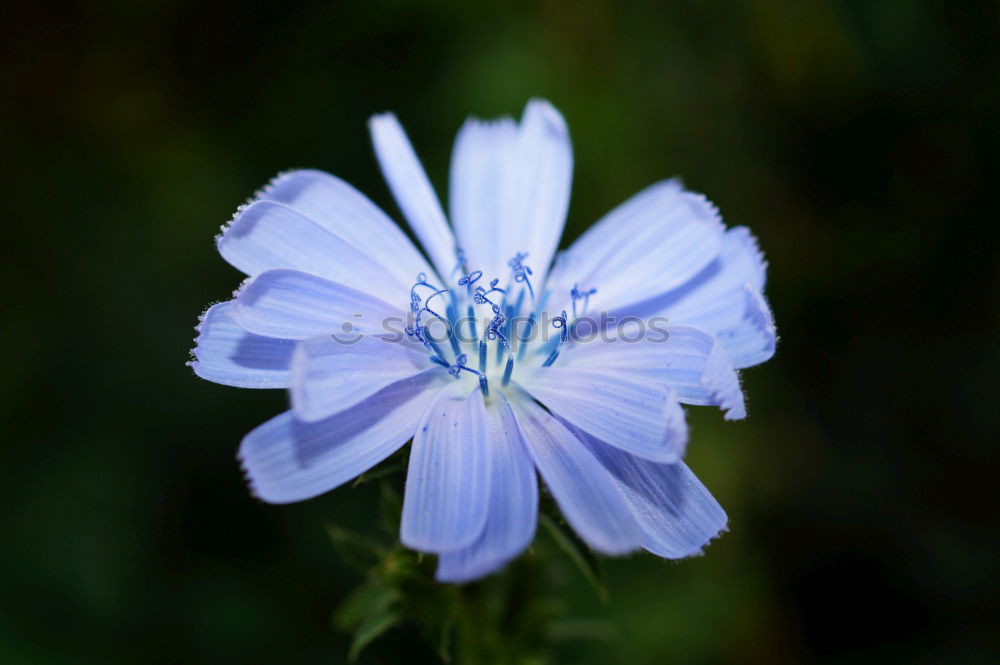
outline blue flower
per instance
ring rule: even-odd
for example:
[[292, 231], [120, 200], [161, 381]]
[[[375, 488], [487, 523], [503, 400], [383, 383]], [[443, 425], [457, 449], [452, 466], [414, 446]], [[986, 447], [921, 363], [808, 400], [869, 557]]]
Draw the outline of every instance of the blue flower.
[[438, 579], [465, 582], [496, 570], [525, 550], [535, 534], [539, 497], [536, 470], [577, 534], [599, 553], [622, 554], [642, 548], [667, 559], [694, 555], [726, 526], [726, 513], [682, 460], [688, 436], [682, 404], [719, 406], [729, 420], [746, 416], [737, 370], [766, 361], [774, 352], [777, 335], [763, 292], [766, 264], [747, 228], [725, 228], [714, 205], [672, 179], [654, 184], [610, 212], [554, 260], [570, 198], [572, 151], [564, 118], [545, 101], [531, 101], [520, 120], [467, 121], [456, 137], [450, 175], [450, 224], [400, 124], [390, 113], [371, 118], [370, 127], [380, 168], [429, 262], [388, 217], [355, 188], [329, 174], [305, 170], [282, 174], [238, 212], [216, 241], [222, 257], [250, 277], [230, 300], [209, 308], [202, 317], [192, 365], [199, 377], [235, 387], [289, 389], [293, 408], [256, 428], [243, 439], [238, 453], [255, 496], [272, 503], [297, 502], [329, 491], [378, 464], [412, 439], [400, 534], [407, 547], [439, 555]]

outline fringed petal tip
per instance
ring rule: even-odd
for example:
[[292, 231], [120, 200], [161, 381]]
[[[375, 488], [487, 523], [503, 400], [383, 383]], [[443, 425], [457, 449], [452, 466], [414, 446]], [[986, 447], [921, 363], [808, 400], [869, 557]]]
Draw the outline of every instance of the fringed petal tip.
[[236, 300], [247, 291], [251, 284], [256, 280], [257, 276], [245, 277], [232, 293], [232, 300]]
[[709, 199], [703, 194], [696, 192], [684, 190], [682, 195], [695, 217], [711, 226], [721, 236], [726, 230], [719, 208]]
[[763, 363], [771, 358], [775, 353], [778, 339], [773, 314], [767, 301], [760, 290], [748, 282], [744, 287], [744, 308], [740, 324], [728, 330], [720, 331], [718, 335], [737, 369], [742, 369]]
[[297, 168], [290, 168], [279, 172], [270, 179], [268, 183], [260, 188], [244, 203], [244, 207], [258, 200], [271, 198], [271, 194], [276, 188], [287, 180], [298, 175], [305, 174], [313, 174], [323, 176], [329, 175], [317, 170], [299, 167]]
[[747, 415], [745, 399], [741, 384], [739, 373], [734, 369], [729, 356], [721, 344], [715, 343], [709, 355], [702, 377], [702, 384], [710, 388], [711, 392], [712, 403], [717, 404], [724, 413], [724, 419], [728, 421], [744, 419]]
[[725, 517], [726, 521], [714, 534], [710, 536], [700, 545], [686, 552], [666, 554], [654, 548], [646, 547], [643, 548], [646, 552], [670, 562], [678, 562], [685, 559], [701, 557], [705, 555], [707, 549], [729, 532], [729, 523], [728, 516]]
[[745, 288], [747, 307], [744, 318], [759, 326], [769, 341], [760, 352], [758, 363], [768, 360], [775, 352], [778, 339], [773, 313], [762, 292], [747, 284]]
[[763, 290], [766, 282], [766, 272], [769, 265], [762, 250], [761, 249], [757, 238], [747, 226], [738, 226], [732, 228], [727, 231], [727, 236], [731, 236], [738, 241], [741, 246], [745, 248], [747, 254], [751, 257], [756, 267], [757, 279], [755, 286], [758, 290]]
[[673, 462], [680, 461], [684, 458], [689, 438], [689, 429], [686, 419], [686, 413], [681, 403], [677, 400], [676, 391], [671, 390], [671, 397], [667, 405], [665, 415], [667, 438], [670, 442], [675, 457], [669, 461]]
[[200, 378], [205, 378], [198, 372], [198, 348], [203, 335], [203, 330], [210, 313], [212, 309], [225, 301], [213, 301], [199, 314], [197, 323], [193, 329], [198, 333], [193, 339], [194, 346], [189, 350], [188, 359], [184, 365], [188, 367]]

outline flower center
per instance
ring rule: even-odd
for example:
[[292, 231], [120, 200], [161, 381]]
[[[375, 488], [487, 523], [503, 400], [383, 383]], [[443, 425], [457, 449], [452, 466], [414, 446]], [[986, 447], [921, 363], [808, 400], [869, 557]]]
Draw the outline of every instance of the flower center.
[[518, 364], [550, 366], [556, 361], [564, 344], [570, 339], [573, 323], [583, 313], [596, 289], [580, 290], [576, 284], [571, 290], [572, 318], [565, 311], [551, 319], [551, 327], [559, 332], [554, 339], [548, 339], [543, 313], [539, 311], [534, 287], [531, 281], [532, 269], [524, 263], [529, 254], [520, 251], [507, 262], [511, 270], [506, 288], [500, 288], [500, 277], [494, 277], [484, 286], [482, 270], [468, 271], [464, 253], [459, 249], [459, 262], [454, 271], [459, 277], [454, 288], [439, 288], [428, 281], [427, 274], [420, 273], [410, 291], [410, 310], [414, 319], [405, 332], [428, 350], [431, 362], [440, 366], [457, 379], [465, 374], [477, 376], [484, 395], [489, 396], [491, 387], [503, 389], [508, 386]]

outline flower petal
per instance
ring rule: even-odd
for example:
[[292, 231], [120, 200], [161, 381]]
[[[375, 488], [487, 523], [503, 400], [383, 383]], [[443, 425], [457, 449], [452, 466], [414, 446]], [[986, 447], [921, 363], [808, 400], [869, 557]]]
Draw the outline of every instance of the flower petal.
[[426, 370], [430, 365], [428, 352], [402, 341], [367, 335], [341, 341], [325, 335], [298, 343], [291, 365], [290, 393], [295, 417], [304, 422], [315, 422], [350, 407], [389, 385]]
[[542, 285], [562, 233], [569, 203], [573, 162], [572, 149], [566, 124], [557, 110], [544, 100], [532, 100], [526, 105], [520, 125], [515, 125], [508, 117], [495, 122], [467, 121], [457, 136], [451, 167], [451, 211], [459, 244], [466, 253], [469, 270], [479, 269], [489, 278], [497, 277], [506, 284], [512, 274], [507, 262], [518, 252], [528, 253], [525, 262], [533, 271], [532, 282]]
[[677, 181], [666, 181], [652, 186], [610, 212], [561, 255], [553, 272], [551, 310], [569, 309], [568, 291], [576, 283], [582, 288], [598, 289], [589, 302], [589, 311], [620, 312], [633, 305], [681, 286], [694, 277], [713, 261], [720, 251], [724, 229], [716, 208], [702, 196], [684, 191]]
[[225, 385], [247, 388], [284, 388], [288, 386], [289, 368], [295, 345], [292, 341], [256, 335], [247, 332], [236, 324], [229, 316], [233, 306], [233, 302], [223, 302], [213, 306], [204, 313], [197, 329], [199, 333], [193, 353], [195, 359], [189, 363], [197, 375], [204, 379]]
[[527, 237], [526, 246], [514, 250], [528, 252], [528, 262], [535, 272], [534, 278], [540, 284], [544, 283], [554, 253], [561, 237], [569, 204], [572, 178], [573, 156], [567, 127], [560, 113], [546, 101], [532, 100], [526, 105], [520, 125], [519, 172], [516, 214], [512, 231], [518, 236]]
[[457, 382], [441, 391], [427, 409], [415, 434], [410, 457], [402, 514], [401, 541], [407, 546], [420, 551], [439, 552], [456, 550], [472, 544], [482, 532], [486, 521], [490, 486], [490, 450], [487, 436], [485, 408], [482, 393], [477, 389], [468, 395], [468, 382]]
[[659, 556], [674, 559], [687, 557], [699, 553], [704, 546], [724, 529], [727, 523], [727, 516], [716, 500], [683, 462], [667, 464], [653, 462], [639, 458], [607, 445], [574, 428], [574, 432], [614, 478], [632, 506], [635, 517], [643, 531], [642, 547]]
[[512, 249], [516, 242], [510, 220], [517, 196], [516, 192], [518, 129], [517, 124], [508, 117], [492, 122], [484, 122], [474, 119], [467, 120], [458, 133], [451, 160], [450, 179], [450, 213], [458, 243], [466, 255], [468, 270], [481, 270], [488, 280], [497, 277], [506, 282], [510, 272], [507, 262], [518, 249]]
[[255, 334], [287, 339], [303, 339], [334, 333], [350, 339], [362, 334], [403, 333], [405, 318], [401, 310], [377, 298], [342, 284], [309, 274], [291, 270], [269, 270], [248, 281], [237, 293], [230, 315], [239, 326]]
[[519, 369], [516, 382], [554, 413], [609, 444], [643, 457], [659, 461], [676, 461], [685, 448], [687, 431], [683, 413], [673, 391], [662, 382], [657, 382], [638, 373], [614, 370], [554, 366]]
[[489, 446], [491, 451], [491, 478], [487, 520], [483, 532], [473, 544], [463, 549], [440, 554], [436, 576], [439, 581], [459, 583], [478, 578], [497, 570], [523, 551], [533, 539], [537, 522], [538, 502], [538, 486], [534, 468], [506, 399], [501, 398], [496, 407], [487, 409]]
[[622, 554], [640, 547], [642, 532], [632, 513], [630, 506], [610, 474], [575, 436], [563, 425], [525, 394], [513, 396], [511, 402], [520, 431], [534, 462], [567, 520], [582, 539], [596, 550], [608, 554]]
[[739, 323], [727, 329], [720, 330], [716, 335], [726, 350], [736, 368], [745, 368], [765, 362], [773, 356], [776, 350], [777, 336], [773, 315], [767, 302], [761, 293], [748, 284], [743, 291], [747, 306]]
[[715, 335], [726, 349], [736, 368], [748, 367], [765, 361], [773, 355], [776, 345], [776, 334], [770, 309], [762, 294], [766, 278], [766, 263], [755, 239], [746, 227], [737, 227], [726, 231], [720, 255], [696, 277], [681, 287], [631, 308], [628, 314], [643, 318], [664, 317], [672, 322], [694, 326]]
[[422, 415], [440, 385], [439, 373], [430, 371], [392, 385], [353, 407], [319, 422], [305, 423], [296, 420], [291, 410], [282, 414], [251, 431], [240, 444], [239, 456], [254, 495], [269, 503], [287, 503], [308, 499], [326, 492], [356, 477], [396, 451], [411, 438]]
[[412, 146], [399, 122], [393, 114], [387, 113], [371, 117], [369, 126], [378, 162], [396, 201], [411, 227], [443, 279], [449, 279], [457, 264], [454, 238], [433, 188]]
[[642, 314], [665, 316], [673, 322], [696, 326], [712, 334], [737, 324], [741, 320], [744, 309], [744, 289], [747, 284], [759, 291], [763, 289], [766, 279], [766, 263], [754, 237], [746, 227], [736, 227], [726, 231], [718, 257], [697, 276], [680, 288], [664, 294], [644, 304]]
[[560, 355], [558, 362], [567, 368], [591, 369], [601, 371], [615, 370], [626, 371], [667, 385], [674, 389], [680, 402], [699, 405], [717, 405], [725, 411], [727, 420], [741, 419], [746, 416], [745, 402], [738, 376], [724, 348], [711, 334], [690, 326], [665, 326], [653, 329], [641, 340], [631, 341], [621, 338], [603, 339], [599, 337], [574, 343]]
[[293, 208], [352, 245], [362, 250], [400, 280], [410, 284], [419, 272], [431, 273], [430, 267], [417, 249], [396, 224], [377, 206], [351, 185], [332, 175], [318, 170], [296, 170], [279, 175], [258, 195], [259, 199], [276, 201]]
[[241, 210], [233, 221], [217, 239], [218, 251], [232, 265], [252, 277], [271, 269], [289, 268], [330, 279], [386, 300], [398, 300], [406, 297], [411, 282], [393, 277], [381, 264], [363, 251], [294, 209], [275, 201], [257, 200]]

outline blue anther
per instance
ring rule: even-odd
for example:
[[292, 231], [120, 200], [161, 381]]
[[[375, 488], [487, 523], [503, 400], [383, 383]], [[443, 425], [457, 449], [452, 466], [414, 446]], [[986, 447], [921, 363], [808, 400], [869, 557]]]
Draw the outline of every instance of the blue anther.
[[475, 315], [473, 305], [469, 303], [467, 310], [467, 317], [470, 323], [470, 331], [471, 339], [475, 339], [478, 335], [477, 331], [477, 327]]
[[512, 354], [508, 358], [505, 369], [502, 382], [502, 386], [506, 387], [509, 383], [511, 378], [512, 371], [514, 366], [514, 358]]

